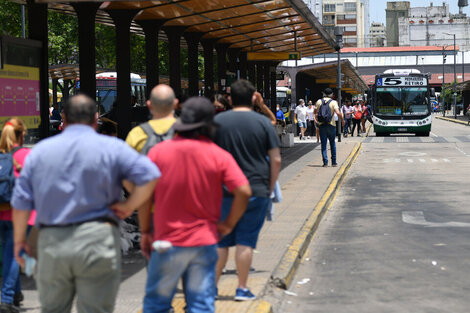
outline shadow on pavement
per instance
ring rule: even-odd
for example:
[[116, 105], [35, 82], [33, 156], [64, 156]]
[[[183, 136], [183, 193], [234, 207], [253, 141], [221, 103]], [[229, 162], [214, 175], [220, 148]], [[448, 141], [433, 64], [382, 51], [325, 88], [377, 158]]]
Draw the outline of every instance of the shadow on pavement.
[[295, 162], [300, 158], [313, 150], [319, 145], [321, 144], [317, 143], [297, 143], [293, 145], [295, 146], [294, 147], [288, 148], [281, 148], [281, 158], [282, 156], [281, 170], [282, 170], [291, 164]]

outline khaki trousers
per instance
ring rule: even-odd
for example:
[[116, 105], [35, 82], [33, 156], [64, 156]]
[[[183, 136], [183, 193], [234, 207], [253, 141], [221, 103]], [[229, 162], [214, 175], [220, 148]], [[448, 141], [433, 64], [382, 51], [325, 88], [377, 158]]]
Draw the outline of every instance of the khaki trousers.
[[40, 228], [38, 242], [38, 265], [36, 278], [42, 313], [66, 313], [71, 311], [73, 300], [77, 296], [77, 312], [82, 313], [109, 313], [113, 312], [116, 297], [120, 282], [121, 259], [119, 230], [113, 224], [101, 222], [88, 222], [76, 226]]

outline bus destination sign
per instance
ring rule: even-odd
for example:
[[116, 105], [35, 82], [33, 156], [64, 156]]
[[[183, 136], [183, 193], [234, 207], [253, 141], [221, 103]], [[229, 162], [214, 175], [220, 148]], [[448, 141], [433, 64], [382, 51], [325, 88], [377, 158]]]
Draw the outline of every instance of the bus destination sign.
[[385, 77], [377, 78], [376, 86], [379, 87], [385, 86], [390, 87], [394, 87], [394, 86], [398, 87], [407, 86], [427, 86], [427, 79], [426, 77], [418, 76], [405, 76], [403, 77]]

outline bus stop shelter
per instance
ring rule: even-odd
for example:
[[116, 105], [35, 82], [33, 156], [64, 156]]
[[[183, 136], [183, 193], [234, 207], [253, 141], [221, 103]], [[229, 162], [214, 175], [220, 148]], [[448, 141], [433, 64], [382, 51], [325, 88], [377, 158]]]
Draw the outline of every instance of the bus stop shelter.
[[[274, 105], [276, 94], [275, 89], [276, 65], [282, 60], [274, 57], [258, 58], [254, 61], [249, 61], [248, 52], [265, 53], [280, 53], [299, 52], [302, 57], [335, 52], [335, 43], [302, 0], [236, 0], [230, 1], [222, 0], [130, 1], [87, 1], [27, 0], [28, 16], [28, 37], [42, 42], [41, 66], [40, 71], [42, 109], [41, 113], [43, 134], [47, 136], [48, 124], [48, 113], [47, 100], [48, 94], [47, 13], [49, 9], [78, 16], [79, 50], [79, 69], [81, 85], [81, 91], [94, 97], [96, 88], [95, 36], [94, 32], [95, 22], [111, 25], [115, 26], [116, 38], [117, 108], [117, 121], [119, 125], [119, 137], [124, 138], [132, 126], [129, 118], [131, 97], [130, 84], [130, 32], [139, 33], [145, 37], [147, 91], [159, 82], [158, 63], [158, 40], [167, 40], [169, 45], [169, 63], [170, 73], [169, 82], [178, 96], [181, 96], [181, 69], [180, 54], [182, 45], [187, 47], [189, 68], [188, 79], [188, 96], [198, 95], [198, 67], [197, 63], [198, 51], [204, 51], [204, 96], [213, 96], [216, 84], [219, 92], [226, 90], [227, 72], [237, 73], [237, 78], [246, 78], [253, 82], [258, 90]], [[214, 65], [217, 61], [217, 82], [214, 81]]]

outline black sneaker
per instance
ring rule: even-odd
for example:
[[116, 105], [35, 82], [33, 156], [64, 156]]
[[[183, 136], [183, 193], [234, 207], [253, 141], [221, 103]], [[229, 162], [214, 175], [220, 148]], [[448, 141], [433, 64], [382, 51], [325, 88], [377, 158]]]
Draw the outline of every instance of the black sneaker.
[[19, 292], [14, 294], [13, 303], [16, 307], [20, 307], [21, 303], [22, 301], [23, 303], [24, 297], [24, 296], [22, 292]]
[[333, 167], [337, 167], [338, 164], [337, 163], [333, 163], [332, 166]]
[[20, 311], [20, 309], [14, 305], [13, 304], [1, 303], [0, 306], [0, 313], [19, 313]]
[[323, 164], [323, 167], [328, 167], [328, 164]]

